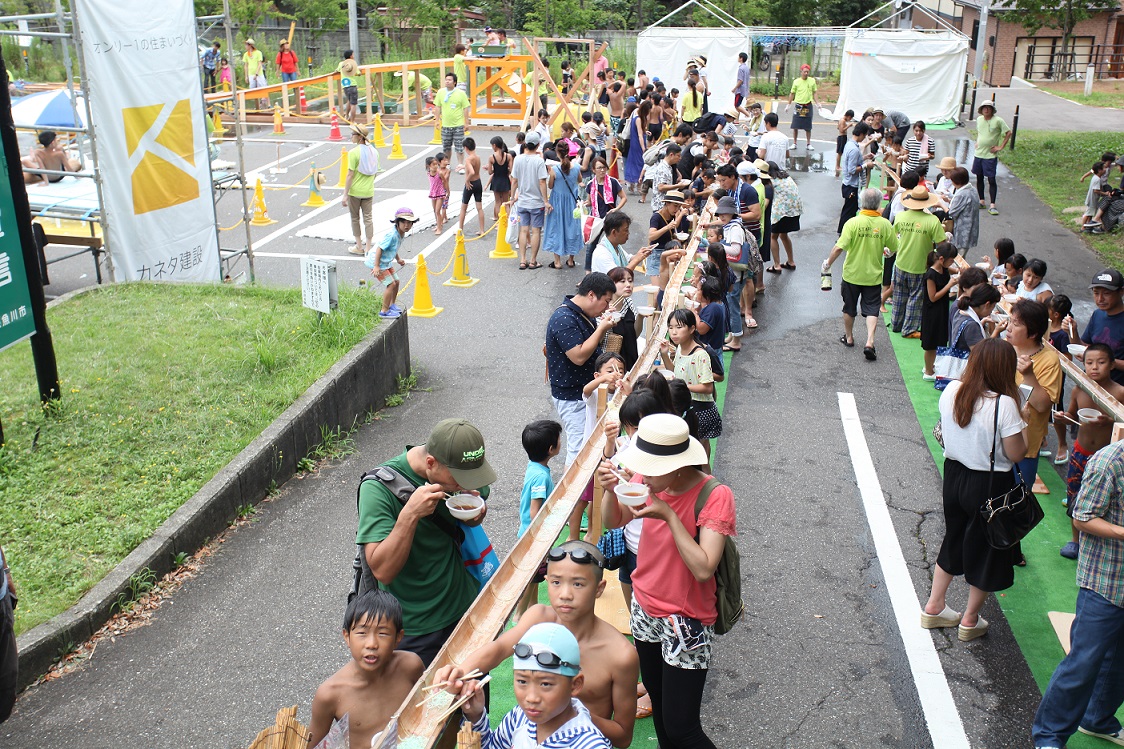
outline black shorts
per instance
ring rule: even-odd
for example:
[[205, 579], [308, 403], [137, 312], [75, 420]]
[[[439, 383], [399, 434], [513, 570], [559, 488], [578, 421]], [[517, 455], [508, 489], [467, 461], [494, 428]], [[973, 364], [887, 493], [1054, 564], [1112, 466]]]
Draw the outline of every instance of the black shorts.
[[463, 189], [462, 196], [462, 203], [467, 206], [473, 199], [476, 202], [481, 202], [483, 189], [481, 179], [475, 179], [470, 182], [466, 183]]
[[837, 154], [842, 154], [844, 151], [845, 145], [848, 139], [848, 136], [844, 134], [839, 134], [837, 137], [836, 146], [836, 150]]
[[852, 284], [844, 280], [841, 284], [841, 293], [843, 300], [843, 314], [856, 318], [856, 312], [860, 310], [863, 317], [875, 317], [880, 314], [881, 294], [881, 289], [879, 285], [863, 286]]
[[358, 91], [357, 86], [350, 86], [342, 89], [348, 103], [354, 106], [358, 104]]
[[895, 264], [895, 256], [884, 257], [882, 284], [883, 287], [892, 287], [893, 271]]
[[982, 159], [974, 156], [971, 168], [971, 173], [991, 178], [995, 177], [996, 173], [998, 158]]

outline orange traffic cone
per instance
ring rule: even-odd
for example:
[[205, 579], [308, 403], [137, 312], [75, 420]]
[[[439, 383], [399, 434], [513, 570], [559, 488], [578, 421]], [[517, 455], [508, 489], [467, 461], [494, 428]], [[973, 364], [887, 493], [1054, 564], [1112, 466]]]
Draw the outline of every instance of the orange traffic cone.
[[335, 110], [333, 109], [330, 116], [330, 134], [326, 140], [336, 142], [343, 141], [344, 139], [340, 131], [339, 118]]
[[417, 263], [414, 283], [415, 289], [413, 304], [407, 311], [409, 317], [433, 318], [444, 310], [434, 306], [431, 294], [428, 276], [429, 274], [424, 253], [417, 257]]
[[273, 116], [274, 125], [273, 134], [279, 135], [283, 135], [287, 134], [283, 125], [282, 113], [280, 107], [275, 105], [275, 110]]
[[506, 205], [501, 205], [497, 227], [497, 236], [494, 250], [489, 254], [489, 258], [494, 259], [510, 259], [518, 257], [518, 255], [506, 239], [506, 235], [508, 226], [508, 213]]
[[300, 114], [305, 114], [307, 111], [307, 103], [305, 95], [305, 90], [303, 86], [299, 88], [299, 110]]
[[469, 274], [467, 254], [463, 231], [457, 230], [453, 262], [453, 276], [442, 284], [446, 286], [468, 288], [478, 283], [479, 279], [472, 278]]

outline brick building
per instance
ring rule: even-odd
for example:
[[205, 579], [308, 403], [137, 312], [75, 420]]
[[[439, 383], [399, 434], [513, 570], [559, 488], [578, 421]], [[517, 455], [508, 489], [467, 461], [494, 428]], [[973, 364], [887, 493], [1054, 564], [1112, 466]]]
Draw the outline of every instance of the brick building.
[[[1120, 6], [1114, 11], [1101, 12], [1075, 26], [1067, 60], [1060, 55], [1062, 41], [1060, 29], [1042, 28], [1032, 37], [1017, 19], [1015, 11], [1004, 8], [999, 1], [992, 3], [989, 12], [983, 80], [989, 86], [1008, 86], [1013, 76], [1029, 80], [1064, 79], [1083, 73], [1089, 64], [1096, 65], [1098, 77], [1124, 77], [1124, 0], [1120, 0]], [[967, 68], [974, 71], [980, 0], [919, 0], [918, 4], [924, 6], [967, 35], [971, 39]], [[912, 17], [917, 27], [935, 27], [935, 22], [921, 14], [916, 14]]]

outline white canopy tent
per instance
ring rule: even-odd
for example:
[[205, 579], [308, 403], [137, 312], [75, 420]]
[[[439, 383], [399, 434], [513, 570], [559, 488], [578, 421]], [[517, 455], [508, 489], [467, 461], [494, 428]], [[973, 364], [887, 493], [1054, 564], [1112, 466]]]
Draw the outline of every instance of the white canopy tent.
[[[737, 77], [738, 52], [751, 52], [752, 30], [707, 0], [691, 0], [639, 33], [637, 45], [637, 69], [646, 71], [649, 77], [658, 77], [669, 88], [679, 88], [681, 102], [688, 93], [684, 76], [689, 58], [701, 55], [707, 58], [707, 76], [710, 86], [709, 111], [721, 112], [733, 106], [733, 95], [730, 90]], [[660, 27], [662, 22], [692, 6], [697, 6], [719, 19], [723, 25], [715, 27]]]
[[[955, 123], [959, 117], [969, 42], [969, 38], [917, 3], [894, 4], [898, 10], [882, 22], [914, 10], [924, 13], [936, 21], [938, 29], [921, 29], [857, 28], [858, 21], [847, 30], [841, 67], [839, 100], [834, 113], [837, 119], [850, 108], [859, 116], [867, 109], [877, 107], [901, 111], [913, 121], [922, 120], [929, 124]], [[870, 16], [891, 5], [887, 3]]]

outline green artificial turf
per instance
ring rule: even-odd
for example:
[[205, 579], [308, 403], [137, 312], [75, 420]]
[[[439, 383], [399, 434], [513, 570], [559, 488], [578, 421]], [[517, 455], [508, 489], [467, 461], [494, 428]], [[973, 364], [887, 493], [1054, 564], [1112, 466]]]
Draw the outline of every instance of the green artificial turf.
[[[1021, 544], [1028, 566], [1015, 569], [1015, 586], [995, 595], [1040, 689], [1045, 690], [1051, 676], [1064, 654], [1048, 616], [1049, 611], [1074, 612], [1077, 593], [1075, 582], [1076, 562], [1059, 556], [1059, 548], [1071, 539], [1071, 525], [1061, 501], [1066, 497], [1065, 483], [1046, 456], [1039, 461], [1039, 475], [1051, 493], [1037, 496], [1046, 516]], [[934, 389], [933, 383], [922, 380], [923, 354], [919, 340], [906, 338], [887, 331], [923, 434], [938, 470], [943, 474], [944, 453], [933, 437], [932, 429], [937, 420], [940, 392]], [[1103, 749], [1105, 742], [1078, 733], [1068, 743], [1069, 749]], [[941, 498], [936, 495], [931, 503], [934, 508], [941, 507]], [[935, 561], [935, 548], [929, 558]], [[1124, 720], [1124, 709], [1117, 715]]]

